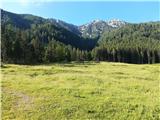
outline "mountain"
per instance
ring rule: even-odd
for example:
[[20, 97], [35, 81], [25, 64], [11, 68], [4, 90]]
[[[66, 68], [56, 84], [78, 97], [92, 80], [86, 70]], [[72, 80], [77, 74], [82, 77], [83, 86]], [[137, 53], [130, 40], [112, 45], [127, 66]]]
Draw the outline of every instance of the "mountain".
[[[20, 14], [12, 13], [7, 11], [1, 10], [1, 15], [2, 27], [5, 25], [11, 25], [14, 27], [24, 30], [31, 29], [36, 26], [38, 26], [35, 28], [39, 29], [38, 25], [39, 26], [43, 26], [46, 24], [50, 24], [54, 30], [56, 34], [52, 35], [52, 37], [58, 41], [59, 41], [67, 45], [72, 45], [72, 46], [80, 49], [89, 50], [93, 49], [97, 42], [99, 38], [104, 31], [111, 31], [114, 29], [120, 28], [126, 24], [126, 22], [118, 20], [105, 21], [101, 20], [95, 20], [87, 24], [86, 24], [79, 26], [74, 25], [69, 23], [67, 23], [61, 20], [55, 19], [47, 19], [29, 14]], [[48, 42], [48, 40], [44, 39], [40, 41]]]
[[96, 39], [98, 39], [103, 32], [106, 31], [111, 31], [111, 30], [119, 28], [127, 24], [127, 22], [119, 20], [120, 19], [115, 19], [108, 21], [98, 20], [94, 20], [89, 23], [82, 25], [78, 26], [68, 23], [65, 22], [61, 20], [55, 19], [49, 19], [49, 21], [53, 23], [53, 24], [57, 26], [61, 26], [61, 27], [66, 29], [71, 32], [75, 33], [76, 35], [81, 36], [85, 38]]
[[3, 24], [11, 24], [19, 28], [24, 29], [29, 29], [34, 24], [39, 24], [50, 23], [56, 26], [56, 27], [60, 27], [65, 29], [77, 35], [78, 36], [91, 39], [98, 39], [103, 32], [106, 31], [111, 31], [111, 30], [119, 28], [127, 24], [127, 22], [119, 20], [120, 19], [115, 19], [108, 21], [98, 20], [94, 20], [89, 23], [82, 25], [79, 26], [64, 22], [64, 21], [56, 19], [45, 19], [41, 17], [36, 16], [28, 14], [17, 14], [9, 12], [2, 10], [1, 9], [2, 23]]
[[116, 29], [111, 32], [106, 31], [101, 36], [98, 42], [98, 47], [95, 48], [97, 59], [107, 61], [123, 62], [132, 63], [136, 63], [140, 64], [145, 63], [156, 63], [160, 62], [160, 22], [147, 22], [149, 23], [129, 24], [124, 26], [118, 29]]
[[103, 42], [112, 41], [127, 41], [125, 40], [129, 39], [134, 42], [136, 38], [140, 39], [144, 39], [146, 40], [142, 42], [144, 42], [148, 40], [149, 39], [151, 39], [155, 41], [160, 41], [160, 23], [159, 21], [157, 22], [140, 23], [138, 24], [128, 24], [118, 29], [113, 30], [112, 32], [106, 31], [102, 34], [99, 40], [99, 42], [100, 44], [103, 40]]
[[47, 19], [40, 17], [28, 14], [18, 14], [5, 11], [1, 9], [1, 46], [2, 50], [1, 54], [1, 58], [3, 62], [13, 63], [30, 64], [46, 62], [72, 61], [97, 60], [120, 62], [135, 63], [160, 63], [160, 22], [151, 22], [135, 24], [128, 23], [122, 20], [114, 19], [109, 21], [99, 20], [94, 20], [87, 24], [79, 26], [74, 25], [60, 20], [54, 19]]
[[46, 20], [44, 18], [28, 14], [19, 14], [13, 13], [6, 11], [5, 11], [1, 9], [1, 23], [2, 25], [6, 25], [10, 24], [14, 26], [15, 27], [22, 29], [27, 29], [31, 28], [31, 25], [34, 24], [42, 24], [46, 22]]
[[111, 31], [111, 30], [119, 28], [127, 24], [127, 22], [122, 21], [118, 19], [114, 19], [109, 21], [98, 20], [94, 20], [91, 22], [90, 23], [79, 26], [79, 30], [81, 33], [83, 37], [88, 38], [99, 38], [101, 35], [102, 33], [103, 35], [104, 31]]
[[107, 22], [107, 25], [111, 26], [113, 28], [119, 28], [127, 24], [127, 22], [117, 19], [113, 19], [109, 21], [105, 21]]
[[[84, 38], [81, 36], [77, 26], [64, 22], [60, 20], [52, 19], [46, 19], [36, 16], [28, 14], [17, 14], [1, 10], [1, 16], [2, 24], [2, 28], [11, 24], [12, 28], [17, 28], [21, 30], [29, 30], [33, 31], [33, 30], [39, 33], [45, 33], [49, 36], [53, 38], [57, 41], [61, 42], [66, 45], [70, 45], [76, 48], [87, 50], [93, 49], [96, 44], [97, 40], [95, 40]], [[45, 42], [43, 43], [46, 43], [50, 40], [42, 38], [38, 40]], [[50, 31], [48, 29], [49, 27]]]
[[78, 26], [68, 23], [65, 22], [61, 20], [55, 19], [48, 19], [50, 22], [57, 26], [59, 26], [66, 29], [71, 32], [75, 33], [75, 34], [80, 36], [81, 34], [81, 33], [78, 28]]

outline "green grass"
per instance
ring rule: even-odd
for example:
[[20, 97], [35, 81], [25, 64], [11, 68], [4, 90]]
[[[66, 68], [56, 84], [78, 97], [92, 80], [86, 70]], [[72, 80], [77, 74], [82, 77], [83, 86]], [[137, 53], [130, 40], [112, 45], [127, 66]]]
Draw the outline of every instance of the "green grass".
[[160, 120], [160, 79], [159, 75], [160, 71], [160, 64], [146, 65], [138, 65], [119, 63], [112, 63], [102, 62], [98, 63], [90, 62], [85, 62], [84, 64], [80, 63], [57, 64], [29, 66], [25, 65], [19, 65], [7, 64], [1, 69], [2, 75], [2, 120], [8, 120], [12, 119], [21, 120], [70, 120], [116, 120]]

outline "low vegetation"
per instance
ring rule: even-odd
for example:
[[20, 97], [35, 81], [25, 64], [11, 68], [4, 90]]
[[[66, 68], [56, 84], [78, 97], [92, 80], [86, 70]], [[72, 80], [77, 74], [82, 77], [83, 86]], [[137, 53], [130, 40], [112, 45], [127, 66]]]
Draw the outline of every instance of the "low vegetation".
[[28, 65], [24, 65], [4, 64], [1, 69], [2, 73], [2, 119], [5, 120], [13, 119], [20, 120], [62, 120], [71, 119], [75, 120], [80, 119], [80, 120], [89, 119], [96, 120], [100, 119], [115, 120], [159, 120], [160, 118], [159, 84], [160, 80], [159, 75], [159, 64], [145, 65], [137, 65], [118, 63], [111, 63], [103, 62], [97, 63], [91, 62], [77, 63], [60, 64], [36, 65], [32, 66]]

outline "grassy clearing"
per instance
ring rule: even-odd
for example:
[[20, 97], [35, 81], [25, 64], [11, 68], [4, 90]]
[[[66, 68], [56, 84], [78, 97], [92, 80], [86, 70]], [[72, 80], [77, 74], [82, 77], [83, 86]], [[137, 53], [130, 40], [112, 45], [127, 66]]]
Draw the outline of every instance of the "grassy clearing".
[[5, 120], [9, 119], [24, 120], [52, 120], [69, 119], [78, 120], [90, 119], [97, 120], [101, 119], [110, 120], [160, 120], [160, 79], [159, 75], [160, 71], [160, 64], [150, 65], [137, 65], [118, 63], [109, 63], [105, 62], [97, 63], [87, 62], [83, 64], [79, 63], [61, 64], [39, 65], [34, 66], [20, 65], [6, 64], [2, 69], [2, 119]]

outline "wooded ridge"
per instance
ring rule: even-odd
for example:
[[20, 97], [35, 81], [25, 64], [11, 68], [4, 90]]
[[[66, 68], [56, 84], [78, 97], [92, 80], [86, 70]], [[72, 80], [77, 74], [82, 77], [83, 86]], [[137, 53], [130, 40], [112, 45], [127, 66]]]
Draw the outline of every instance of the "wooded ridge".
[[[44, 63], [49, 62], [72, 61], [88, 61], [92, 60], [101, 61], [107, 61], [122, 62], [142, 64], [147, 63], [160, 63], [160, 22], [153, 22], [134, 24], [129, 23], [120, 21], [124, 24], [122, 24], [116, 27], [112, 25], [108, 24], [103, 21], [94, 21], [87, 25], [78, 26], [70, 24], [65, 22], [52, 19], [45, 19], [41, 17], [36, 16], [27, 14], [17, 14], [1, 10], [1, 47], [2, 49], [1, 54], [2, 62], [7, 63], [29, 64]], [[95, 31], [100, 30], [97, 32]]]

